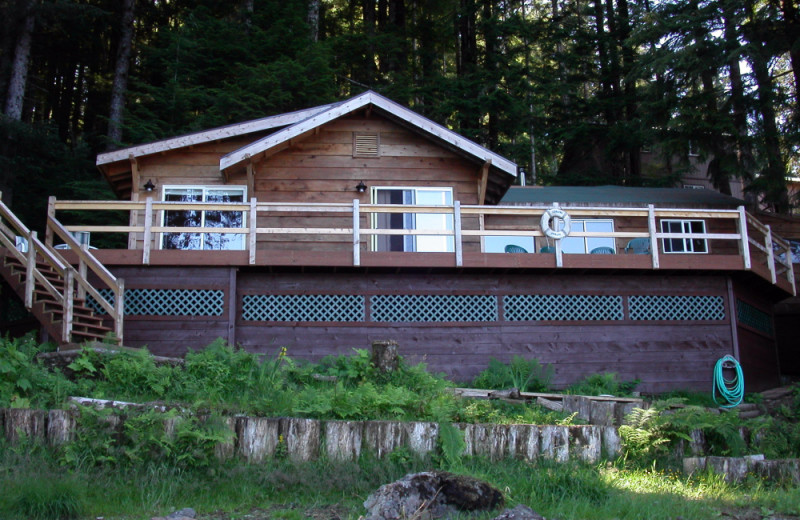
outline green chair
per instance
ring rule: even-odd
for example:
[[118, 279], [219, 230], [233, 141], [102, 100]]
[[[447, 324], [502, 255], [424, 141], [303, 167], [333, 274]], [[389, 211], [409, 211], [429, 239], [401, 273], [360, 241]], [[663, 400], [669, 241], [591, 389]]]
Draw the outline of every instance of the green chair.
[[633, 254], [651, 254], [650, 243], [650, 238], [635, 238], [630, 240], [626, 246], [625, 249], [626, 254], [632, 253]]
[[512, 244], [507, 244], [504, 249], [506, 253], [527, 253], [528, 251], [524, 248], [520, 246]]
[[592, 249], [589, 254], [614, 254], [615, 252], [613, 248], [605, 246], [600, 246], [602, 247], [597, 247]]
[[540, 253], [554, 253], [556, 252], [555, 247], [549, 246], [545, 246], [540, 249]]

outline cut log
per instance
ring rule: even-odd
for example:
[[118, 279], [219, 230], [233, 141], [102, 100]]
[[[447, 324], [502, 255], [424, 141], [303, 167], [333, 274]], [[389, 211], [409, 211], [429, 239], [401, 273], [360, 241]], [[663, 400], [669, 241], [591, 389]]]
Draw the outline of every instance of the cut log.
[[238, 417], [236, 421], [237, 447], [238, 454], [250, 463], [259, 463], [270, 457], [274, 456], [279, 440], [279, 432], [280, 420], [275, 418], [245, 417]]
[[398, 343], [393, 340], [372, 341], [372, 350], [371, 363], [380, 373], [387, 373], [396, 371], [399, 365], [398, 348]]
[[425, 422], [411, 422], [405, 424], [408, 446], [411, 452], [419, 456], [424, 457], [435, 451], [439, 432], [439, 426], [437, 423]]
[[281, 420], [281, 432], [286, 443], [287, 453], [290, 460], [297, 462], [303, 462], [315, 460], [319, 457], [319, 451], [321, 440], [321, 425], [319, 420], [309, 419], [286, 418]]
[[46, 433], [46, 422], [47, 412], [43, 410], [21, 409], [7, 409], [5, 415], [5, 436], [9, 443], [13, 445], [18, 443], [22, 439], [36, 440], [43, 439]]
[[76, 426], [76, 420], [73, 412], [65, 410], [51, 410], [48, 412], [47, 429], [47, 441], [52, 446], [58, 446], [71, 441], [74, 437]]
[[352, 421], [330, 421], [325, 423], [325, 438], [326, 452], [329, 459], [335, 461], [346, 461], [357, 460], [361, 453], [363, 429], [364, 422]]

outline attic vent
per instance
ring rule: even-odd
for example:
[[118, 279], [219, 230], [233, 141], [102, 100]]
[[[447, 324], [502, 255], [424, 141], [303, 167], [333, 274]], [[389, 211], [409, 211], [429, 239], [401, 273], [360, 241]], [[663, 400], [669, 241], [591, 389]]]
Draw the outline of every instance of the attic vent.
[[380, 141], [378, 133], [354, 133], [353, 157], [380, 157]]

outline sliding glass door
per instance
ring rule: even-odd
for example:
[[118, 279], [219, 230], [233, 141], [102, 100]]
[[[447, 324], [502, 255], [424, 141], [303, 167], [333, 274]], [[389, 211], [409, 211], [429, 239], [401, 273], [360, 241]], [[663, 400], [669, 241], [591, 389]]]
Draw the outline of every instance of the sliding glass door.
[[[413, 188], [377, 187], [372, 189], [372, 201], [377, 204], [392, 204], [434, 206], [453, 206], [452, 188]], [[451, 214], [423, 213], [374, 213], [373, 227], [377, 229], [392, 229], [446, 231], [453, 231], [453, 219]], [[377, 251], [434, 252], [452, 252], [454, 248], [453, 237], [437, 235], [377, 235], [372, 248]]]

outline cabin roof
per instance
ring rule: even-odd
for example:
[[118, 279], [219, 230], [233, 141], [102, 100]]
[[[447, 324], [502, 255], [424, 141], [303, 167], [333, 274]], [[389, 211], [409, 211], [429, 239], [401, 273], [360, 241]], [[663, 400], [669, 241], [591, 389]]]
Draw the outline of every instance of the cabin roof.
[[574, 205], [631, 206], [646, 206], [650, 204], [690, 208], [698, 207], [733, 208], [746, 204], [743, 200], [707, 189], [664, 188], [609, 186], [549, 186], [545, 187], [511, 187], [499, 203], [506, 205], [523, 205], [556, 203]]
[[96, 164], [100, 166], [120, 161], [128, 160], [130, 156], [140, 157], [229, 138], [286, 126], [308, 118], [313, 115], [326, 110], [335, 104], [330, 104], [243, 122], [153, 142], [124, 148], [110, 152], [102, 153], [97, 156]]
[[277, 130], [222, 157], [220, 161], [220, 172], [226, 176], [235, 168], [242, 167], [253, 158], [278, 152], [293, 139], [306, 134], [333, 120], [364, 109], [373, 110], [388, 119], [486, 167], [488, 171], [488, 201], [496, 202], [517, 175], [517, 167], [515, 163], [464, 137], [372, 91], [366, 92], [340, 102], [254, 120], [99, 154], [96, 163], [119, 196], [125, 197], [130, 194], [132, 173], [131, 158], [138, 158], [231, 138], [272, 130]]
[[517, 167], [515, 163], [414, 112], [372, 91], [367, 91], [312, 115], [306, 119], [298, 122], [226, 155], [220, 161], [221, 171], [243, 165], [250, 157], [273, 150], [290, 140], [338, 118], [349, 114], [368, 106], [374, 107], [397, 122], [428, 135], [458, 151], [475, 158], [484, 163], [490, 162], [491, 166], [513, 177], [517, 175]]

